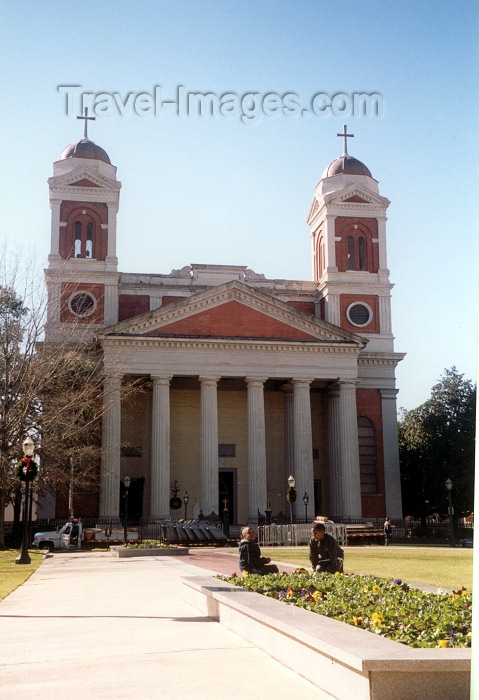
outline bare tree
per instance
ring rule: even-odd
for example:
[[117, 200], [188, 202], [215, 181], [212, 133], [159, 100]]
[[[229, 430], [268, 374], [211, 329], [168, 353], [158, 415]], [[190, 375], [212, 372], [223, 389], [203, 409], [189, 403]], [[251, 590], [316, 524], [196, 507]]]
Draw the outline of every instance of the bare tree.
[[[71, 487], [70, 460], [75, 459], [75, 483], [77, 487], [87, 487], [91, 490], [98, 490], [101, 420], [102, 412], [109, 407], [104, 405], [102, 392], [103, 372], [102, 353], [93, 341], [79, 343], [76, 323], [65, 324], [60, 335], [53, 342], [43, 343], [47, 314], [47, 300], [43, 285], [34, 282], [33, 266], [21, 266], [26, 274], [19, 275], [19, 264], [9, 265], [5, 253], [1, 261], [0, 296], [0, 548], [4, 548], [4, 514], [7, 503], [18, 501], [21, 492], [15, 473], [15, 465], [22, 455], [21, 445], [26, 435], [31, 435], [41, 459], [41, 480], [55, 489], [56, 493], [67, 493]], [[135, 383], [130, 383], [125, 387], [124, 397], [137, 389]], [[93, 339], [93, 332], [85, 334]]]

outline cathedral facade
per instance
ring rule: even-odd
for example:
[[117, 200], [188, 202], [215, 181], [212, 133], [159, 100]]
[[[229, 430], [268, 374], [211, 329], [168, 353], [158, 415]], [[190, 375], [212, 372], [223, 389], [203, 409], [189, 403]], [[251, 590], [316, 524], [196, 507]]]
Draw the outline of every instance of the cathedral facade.
[[[274, 513], [287, 512], [288, 477], [294, 475], [298, 497], [296, 515], [303, 515], [303, 495], [308, 495], [310, 516], [326, 513], [334, 518], [402, 517], [397, 432], [395, 368], [404, 355], [395, 352], [391, 320], [391, 287], [386, 256], [386, 213], [389, 201], [379, 194], [378, 183], [365, 165], [347, 153], [345, 129], [345, 153], [328, 165], [315, 189], [307, 223], [311, 231], [312, 281], [268, 279], [245, 266], [193, 264], [167, 273], [120, 273], [116, 253], [116, 222], [121, 184], [106, 152], [86, 137], [64, 149], [49, 181], [51, 217], [51, 246], [46, 274], [49, 302], [46, 342], [69, 332], [80, 343], [97, 343], [102, 350], [105, 370], [100, 489], [89, 505], [92, 516], [120, 517], [122, 480], [128, 473], [133, 512], [146, 519], [175, 517], [171, 499], [175, 487], [188, 492], [190, 515], [220, 513], [226, 503], [231, 523], [257, 522], [268, 508]], [[122, 400], [122, 385], [130, 377], [143, 379], [146, 390], [128, 402]]]

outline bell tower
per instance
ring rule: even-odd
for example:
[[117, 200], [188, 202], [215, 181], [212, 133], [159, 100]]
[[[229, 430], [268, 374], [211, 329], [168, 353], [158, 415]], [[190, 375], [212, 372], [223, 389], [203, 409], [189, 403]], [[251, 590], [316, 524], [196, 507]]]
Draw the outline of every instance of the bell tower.
[[120, 183], [116, 177], [116, 168], [105, 151], [88, 138], [88, 122], [94, 119], [85, 108], [85, 115], [77, 118], [84, 120], [84, 138], [64, 148], [59, 160], [53, 164], [53, 176], [48, 180], [51, 212], [51, 240], [48, 269], [45, 271], [49, 298], [47, 336], [66, 324], [73, 324], [75, 340], [87, 340], [96, 328], [118, 321], [118, 279], [116, 249], [116, 218], [119, 206]]
[[319, 307], [317, 315], [333, 324], [368, 337], [368, 351], [392, 351], [392, 342], [389, 271], [387, 268], [386, 247], [386, 211], [390, 203], [388, 199], [379, 194], [378, 183], [364, 164], [348, 154], [347, 139], [353, 137], [344, 125], [344, 132], [337, 135], [344, 139], [344, 153], [326, 168], [316, 188], [307, 221], [311, 231], [313, 267], [313, 277], [317, 285], [316, 302]]

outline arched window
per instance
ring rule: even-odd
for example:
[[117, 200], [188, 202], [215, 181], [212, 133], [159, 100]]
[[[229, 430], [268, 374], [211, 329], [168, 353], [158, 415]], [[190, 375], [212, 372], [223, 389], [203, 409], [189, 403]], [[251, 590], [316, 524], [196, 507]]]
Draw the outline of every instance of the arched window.
[[74, 225], [74, 257], [76, 258], [81, 257], [81, 238], [82, 226], [80, 221], [76, 221]]
[[95, 226], [90, 216], [84, 214], [77, 216], [74, 222], [74, 249], [73, 254], [75, 258], [85, 258], [92, 259], [94, 256], [94, 238]]
[[361, 415], [358, 419], [358, 436], [359, 450], [360, 472], [361, 495], [373, 495], [378, 493], [376, 442], [375, 430], [372, 421]]
[[347, 245], [347, 254], [348, 266], [348, 270], [355, 270], [355, 244], [354, 246], [355, 241], [353, 236], [348, 236]]

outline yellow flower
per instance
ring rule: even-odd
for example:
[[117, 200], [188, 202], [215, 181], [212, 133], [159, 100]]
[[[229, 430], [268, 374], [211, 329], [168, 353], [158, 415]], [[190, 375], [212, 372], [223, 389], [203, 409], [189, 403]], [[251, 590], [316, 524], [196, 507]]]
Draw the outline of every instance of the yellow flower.
[[467, 590], [465, 589], [463, 589], [461, 595], [463, 596], [467, 596], [468, 594]]
[[381, 589], [380, 588], [378, 585], [374, 585], [372, 589], [374, 593], [375, 592], [377, 592]]
[[249, 575], [248, 571], [244, 570], [242, 573], [242, 577], [245, 578], [249, 576]]
[[373, 613], [371, 617], [373, 621], [377, 620], [381, 622], [385, 621], [384, 620], [384, 617], [380, 614], [376, 612], [374, 613]]
[[292, 589], [288, 589], [287, 593], [287, 597], [290, 598], [293, 596], [294, 592]]
[[334, 575], [336, 576], [340, 576], [342, 574], [338, 571], [336, 571]]
[[317, 590], [312, 594], [313, 599], [316, 601], [322, 598], [323, 596], [322, 592]]
[[363, 622], [363, 618], [361, 617], [359, 617], [353, 616], [353, 622], [355, 626], [362, 626]]
[[368, 587], [366, 586], [364, 587], [363, 588], [363, 592], [366, 593], [369, 591]]
[[439, 640], [439, 645], [437, 645], [441, 648], [447, 648], [448, 646], [448, 641], [446, 640]]
[[381, 626], [382, 622], [381, 619], [377, 618], [372, 620], [372, 624], [373, 628], [377, 628]]

